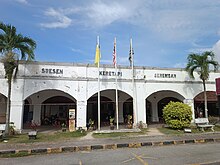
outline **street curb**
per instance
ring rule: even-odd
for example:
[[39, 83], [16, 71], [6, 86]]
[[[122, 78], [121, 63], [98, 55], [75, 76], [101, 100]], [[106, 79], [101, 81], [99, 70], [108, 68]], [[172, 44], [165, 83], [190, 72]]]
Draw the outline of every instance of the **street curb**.
[[46, 148], [27, 149], [13, 150], [0, 150], [0, 157], [1, 155], [16, 154], [22, 153], [35, 154], [50, 154], [54, 153], [71, 152], [89, 151], [98, 150], [107, 150], [111, 149], [113, 150], [123, 148], [137, 148], [144, 147], [163, 146], [173, 145], [188, 144], [194, 144], [213, 143], [218, 143], [220, 142], [220, 138], [207, 138], [203, 139], [197, 139], [177, 140], [163, 141], [147, 142], [149, 141], [143, 142], [124, 143], [110, 144], [96, 145], [74, 146], [66, 147]]

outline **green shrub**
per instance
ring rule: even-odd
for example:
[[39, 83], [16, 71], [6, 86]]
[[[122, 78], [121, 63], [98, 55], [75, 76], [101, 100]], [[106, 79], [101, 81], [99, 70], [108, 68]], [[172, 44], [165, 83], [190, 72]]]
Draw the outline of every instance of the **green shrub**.
[[192, 118], [192, 114], [191, 107], [189, 105], [179, 102], [173, 102], [171, 101], [170, 103], [166, 105], [163, 109], [163, 117], [165, 121], [166, 124], [170, 127], [174, 129], [182, 129], [189, 126], [191, 122]]

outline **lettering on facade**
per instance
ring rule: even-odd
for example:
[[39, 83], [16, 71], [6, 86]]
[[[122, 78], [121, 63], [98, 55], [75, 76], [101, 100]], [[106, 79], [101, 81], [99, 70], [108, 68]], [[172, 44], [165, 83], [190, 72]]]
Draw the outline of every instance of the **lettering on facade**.
[[[112, 71], [99, 71], [99, 75], [104, 76], [116, 76], [116, 72]], [[121, 77], [122, 76], [122, 72], [117, 72], [117, 76]]]
[[176, 78], [176, 74], [169, 74], [159, 73], [155, 73], [154, 77], [157, 78]]
[[59, 69], [49, 68], [42, 68], [41, 71], [42, 74], [63, 74], [63, 69]]

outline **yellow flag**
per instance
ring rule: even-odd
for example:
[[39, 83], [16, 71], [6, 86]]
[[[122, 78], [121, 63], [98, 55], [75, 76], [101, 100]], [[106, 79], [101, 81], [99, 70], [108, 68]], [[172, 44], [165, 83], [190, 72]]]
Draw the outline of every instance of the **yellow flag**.
[[98, 66], [100, 62], [101, 54], [100, 50], [100, 46], [97, 44], [96, 48], [95, 61], [95, 65]]

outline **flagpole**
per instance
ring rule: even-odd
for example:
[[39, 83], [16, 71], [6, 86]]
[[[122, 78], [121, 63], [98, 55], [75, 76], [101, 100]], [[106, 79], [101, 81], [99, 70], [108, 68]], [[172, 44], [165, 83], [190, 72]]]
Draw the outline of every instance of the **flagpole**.
[[114, 40], [114, 50], [115, 48], [114, 52], [115, 58], [114, 56], [115, 60], [114, 62], [113, 60], [113, 62], [115, 66], [115, 71], [116, 75], [115, 80], [115, 86], [116, 86], [115, 90], [116, 94], [115, 93], [116, 101], [116, 128], [119, 129], [118, 114], [118, 93], [117, 80], [118, 76], [117, 69], [117, 61], [116, 46], [116, 37]]
[[135, 91], [134, 76], [134, 61], [133, 54], [132, 41], [132, 37], [130, 40], [130, 46], [131, 60], [132, 74], [132, 81], [133, 95], [133, 120], [134, 124], [133, 122], [133, 128], [137, 127], [136, 126], [136, 114], [137, 116], [136, 111], [136, 102], [135, 98], [136, 100], [135, 95]]
[[[99, 49], [99, 54], [98, 69], [98, 129], [100, 132], [100, 74], [99, 76], [100, 68], [100, 51]], [[97, 36], [97, 44], [99, 48], [99, 36]]]

